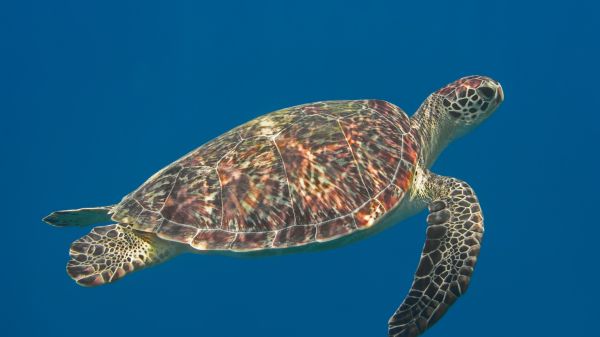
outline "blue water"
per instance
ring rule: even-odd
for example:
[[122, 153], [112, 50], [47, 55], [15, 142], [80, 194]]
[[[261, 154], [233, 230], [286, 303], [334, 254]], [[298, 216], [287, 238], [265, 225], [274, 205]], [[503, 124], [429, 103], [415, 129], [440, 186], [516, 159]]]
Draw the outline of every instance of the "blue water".
[[599, 7], [591, 1], [547, 2], [528, 6], [521, 1], [412, 2], [374, 1], [184, 1], [160, 4], [145, 2], [20, 1], [0, 4], [0, 135], [2, 190], [0, 336], [194, 336], [217, 337], [256, 336], [386, 336], [387, 320], [402, 300], [411, 283], [424, 238], [426, 214], [421, 214], [375, 237], [332, 251], [258, 259], [189, 255], [130, 276], [110, 286], [90, 289], [77, 286], [65, 273], [69, 243], [88, 232], [87, 228], [56, 229], [39, 220], [53, 210], [115, 203], [159, 169], [199, 145], [233, 127], [266, 112], [306, 102], [331, 99], [382, 98], [397, 104], [411, 114], [431, 91], [462, 76], [479, 73], [501, 81], [507, 100], [490, 120], [446, 150], [435, 165], [434, 171], [466, 180], [477, 190], [486, 218], [486, 234], [471, 288], [426, 336], [597, 336], [598, 292], [598, 143]]

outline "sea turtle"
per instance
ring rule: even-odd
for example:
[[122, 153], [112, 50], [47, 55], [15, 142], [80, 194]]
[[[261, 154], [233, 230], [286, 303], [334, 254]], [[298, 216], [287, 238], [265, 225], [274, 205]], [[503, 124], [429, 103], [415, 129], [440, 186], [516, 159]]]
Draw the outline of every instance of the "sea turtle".
[[342, 245], [380, 231], [428, 207], [426, 240], [412, 286], [405, 300], [389, 320], [389, 336], [416, 336], [424, 331], [441, 317], [452, 303], [467, 289], [479, 251], [483, 230], [483, 217], [476, 195], [468, 184], [455, 178], [440, 176], [428, 171], [433, 162], [450, 141], [472, 130], [492, 114], [503, 100], [503, 93], [499, 82], [484, 76], [470, 76], [458, 80], [431, 94], [410, 119], [398, 106], [382, 100], [348, 100], [316, 102], [283, 109], [262, 116], [235, 128], [198, 148], [161, 170], [116, 205], [53, 212], [43, 220], [55, 226], [82, 226], [111, 221], [117, 223], [95, 228], [71, 245], [67, 273], [81, 286], [96, 286], [112, 282], [133, 271], [162, 262], [182, 252], [267, 255], [284, 252], [314, 250]]

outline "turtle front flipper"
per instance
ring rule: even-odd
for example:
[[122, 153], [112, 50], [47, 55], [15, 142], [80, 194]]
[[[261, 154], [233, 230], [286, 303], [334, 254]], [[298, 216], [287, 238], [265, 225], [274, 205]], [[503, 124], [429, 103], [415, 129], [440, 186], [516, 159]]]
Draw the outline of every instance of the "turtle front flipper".
[[59, 227], [74, 226], [82, 227], [94, 224], [111, 221], [111, 217], [110, 212], [113, 206], [105, 206], [103, 207], [83, 208], [77, 209], [56, 211], [50, 214], [43, 219], [48, 224]]
[[481, 208], [473, 190], [468, 184], [457, 179], [438, 176], [427, 172], [424, 178], [423, 189], [427, 195], [430, 213], [427, 219], [426, 241], [411, 289], [401, 305], [389, 320], [389, 337], [413, 337], [422, 333], [440, 319], [457, 298], [467, 290], [477, 258], [484, 229]]
[[106, 226], [95, 227], [91, 232], [72, 243], [70, 250], [70, 260], [67, 265], [67, 273], [81, 286], [97, 286], [113, 282], [132, 272], [164, 261], [176, 255], [182, 250], [176, 243], [168, 242], [158, 238], [152, 234], [140, 232], [120, 224], [115, 224]]

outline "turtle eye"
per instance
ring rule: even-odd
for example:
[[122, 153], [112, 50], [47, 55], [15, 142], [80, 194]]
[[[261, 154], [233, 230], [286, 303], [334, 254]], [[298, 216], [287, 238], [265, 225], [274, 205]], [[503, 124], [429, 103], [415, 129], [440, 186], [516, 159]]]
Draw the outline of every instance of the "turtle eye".
[[478, 92], [484, 99], [489, 100], [493, 99], [494, 95], [494, 91], [493, 89], [489, 87], [484, 86], [477, 89]]

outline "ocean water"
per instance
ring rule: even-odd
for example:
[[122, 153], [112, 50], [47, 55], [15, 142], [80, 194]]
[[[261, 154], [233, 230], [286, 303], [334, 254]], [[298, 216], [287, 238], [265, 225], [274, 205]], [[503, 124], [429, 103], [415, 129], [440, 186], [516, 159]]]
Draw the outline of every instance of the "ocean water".
[[469, 290], [425, 336], [597, 336], [598, 304], [598, 179], [598, 32], [598, 6], [591, 1], [525, 3], [521, 1], [408, 2], [374, 1], [224, 1], [133, 2], [23, 1], [0, 4], [0, 120], [2, 190], [0, 336], [172, 336], [234, 337], [239, 336], [386, 336], [387, 321], [409, 289], [424, 239], [426, 213], [422, 213], [372, 238], [331, 251], [255, 259], [185, 255], [163, 265], [136, 273], [112, 285], [91, 289], [77, 286], [64, 272], [70, 243], [88, 232], [88, 228], [52, 228], [40, 220], [53, 210], [115, 203], [160, 168], [225, 131], [266, 112], [306, 102], [335, 99], [381, 98], [395, 103], [411, 114], [432, 91], [464, 75], [479, 74], [491, 76], [503, 84], [506, 101], [489, 121], [445, 150], [432, 170], [466, 180], [477, 190], [486, 220], [486, 232], [478, 264]]

